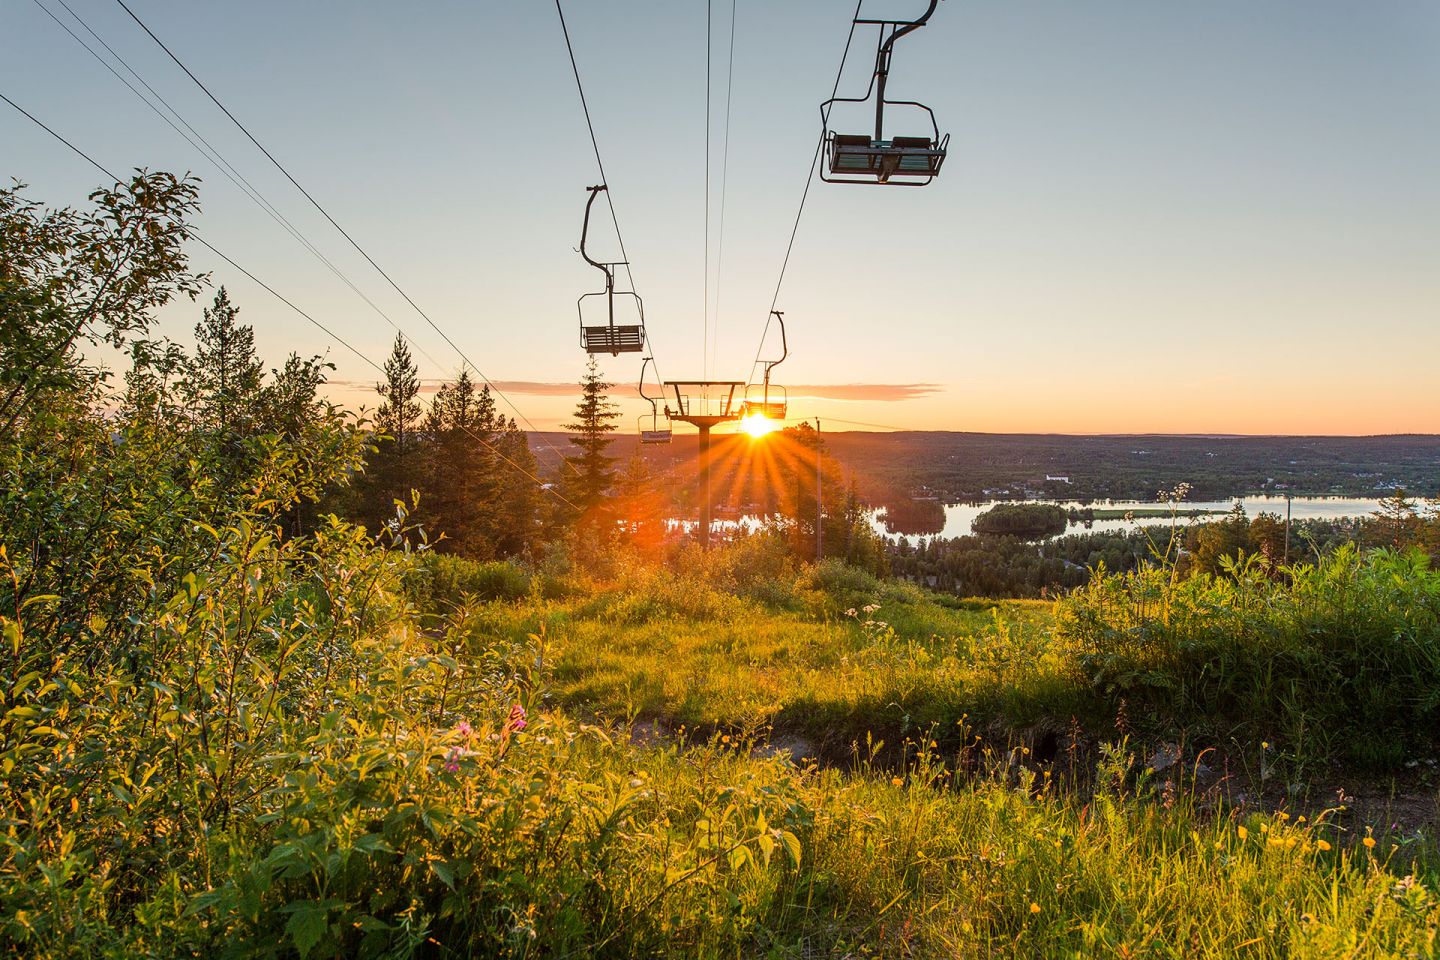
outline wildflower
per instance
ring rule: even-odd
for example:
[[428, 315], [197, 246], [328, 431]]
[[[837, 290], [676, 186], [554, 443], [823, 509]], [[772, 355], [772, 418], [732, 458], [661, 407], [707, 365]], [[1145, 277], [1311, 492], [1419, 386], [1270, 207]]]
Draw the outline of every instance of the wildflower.
[[459, 760], [461, 756], [461, 750], [457, 747], [452, 747], [448, 753], [444, 765], [445, 772], [454, 773], [459, 771]]
[[1041, 908], [1038, 903], [1032, 902], [1030, 905], [1030, 912], [1032, 915], [1041, 913]]
[[891, 781], [892, 785], [898, 787], [902, 786], [904, 782], [903, 778], [898, 776], [894, 776]]
[[1246, 840], [1248, 836], [1248, 829], [1242, 825], [1237, 828], [1237, 833], [1240, 840], [1242, 841]]
[[516, 732], [524, 730], [528, 724], [526, 718], [526, 712], [524, 708], [521, 704], [517, 703], [511, 707], [506, 723], [506, 727], [510, 730]]
[[1270, 750], [1270, 745], [1268, 741], [1262, 741], [1261, 748], [1262, 746], [1262, 750]]
[[852, 618], [857, 617], [857, 610], [852, 607], [845, 610], [845, 616]]
[[1373, 849], [1376, 844], [1375, 838], [1368, 836], [1362, 840], [1363, 845], [1368, 849]]
[[1316, 842], [1317, 849], [1323, 852], [1331, 850], [1331, 845], [1328, 841], [1321, 839]]
[[462, 720], [455, 728], [454, 732], [458, 735], [468, 737], [473, 734], [473, 730], [470, 724], [466, 721]]
[[880, 605], [872, 603], [873, 604], [868, 604], [862, 607], [863, 612], [870, 614], [880, 609]]

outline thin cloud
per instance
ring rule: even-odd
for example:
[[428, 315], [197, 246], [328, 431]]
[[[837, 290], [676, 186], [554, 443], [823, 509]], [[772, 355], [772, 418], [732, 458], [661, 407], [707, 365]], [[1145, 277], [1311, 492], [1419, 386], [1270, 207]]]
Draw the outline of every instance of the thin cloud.
[[[944, 385], [931, 383], [893, 384], [850, 383], [846, 384], [808, 384], [786, 385], [791, 399], [811, 399], [841, 401], [881, 402], [896, 402], [923, 398], [943, 391]], [[507, 394], [543, 397], [573, 397], [578, 395], [580, 388], [577, 382], [558, 382], [494, 380], [494, 385]], [[374, 390], [374, 381], [336, 380], [330, 383], [334, 386]], [[434, 393], [444, 381], [427, 379], [421, 382], [421, 393]], [[626, 384], [616, 384], [616, 388], [623, 388]]]
[[852, 383], [833, 385], [792, 385], [787, 388], [791, 398], [825, 399], [830, 400], [879, 402], [896, 402], [922, 398], [943, 391], [944, 385], [929, 383], [899, 384], [877, 384]]

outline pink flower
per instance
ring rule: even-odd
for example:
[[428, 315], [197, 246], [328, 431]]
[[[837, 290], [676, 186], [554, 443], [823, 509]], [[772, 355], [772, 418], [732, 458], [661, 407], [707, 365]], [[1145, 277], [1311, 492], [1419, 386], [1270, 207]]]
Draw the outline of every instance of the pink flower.
[[444, 765], [445, 772], [455, 773], [460, 770], [458, 761], [462, 754], [458, 747], [452, 747], [448, 753]]
[[517, 703], [511, 708], [507, 722], [507, 726], [510, 730], [518, 732], [525, 729], [527, 725], [526, 712], [523, 706]]
[[471, 726], [468, 722], [462, 720], [456, 727], [454, 731], [456, 734], [467, 737], [473, 735], [473, 730]]

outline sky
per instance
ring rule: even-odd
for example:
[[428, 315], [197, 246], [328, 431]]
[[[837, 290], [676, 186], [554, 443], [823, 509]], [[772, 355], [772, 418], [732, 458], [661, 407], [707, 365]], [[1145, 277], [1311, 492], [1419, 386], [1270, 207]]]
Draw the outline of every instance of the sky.
[[[930, 25], [897, 43], [889, 92], [930, 105], [951, 142], [942, 177], [923, 189], [811, 185], [776, 306], [786, 314], [790, 356], [773, 377], [790, 388], [792, 418], [820, 416], [828, 429], [891, 427], [996, 432], [1377, 434], [1440, 430], [1440, 55], [1440, 5], [1430, 0], [1216, 0], [1201, 4], [1092, 0], [943, 0]], [[543, 0], [127, 2], [367, 251], [535, 428], [551, 429], [568, 419], [587, 357], [579, 347], [575, 299], [602, 281], [576, 252], [587, 187], [600, 181], [554, 4]], [[709, 257], [706, 253], [706, 4], [697, 0], [567, 0], [565, 14], [661, 376], [748, 380], [755, 356], [779, 356], [778, 339], [759, 344], [854, 7], [812, 0], [711, 0]], [[10, 0], [0, 36], [0, 90], [111, 169], [191, 170], [203, 178], [201, 234], [378, 364], [400, 327], [411, 338], [427, 387], [455, 374], [463, 361], [111, 0], [64, 0], [387, 316], [367, 305], [58, 26], [46, 8], [99, 48], [57, 0]], [[192, 263], [225, 284], [272, 366], [292, 350], [333, 360], [333, 399], [373, 410], [375, 371], [199, 247]], [[0, 175], [26, 182], [31, 198], [80, 206], [100, 174], [0, 103]], [[640, 356], [600, 357], [629, 426], [647, 408], [634, 394]], [[861, 96], [873, 64], [874, 38], [857, 30], [840, 95]], [[158, 331], [187, 343], [203, 304], [184, 302], [162, 310]], [[925, 0], [866, 0], [862, 17], [913, 16]], [[613, 227], [597, 207], [592, 251], [619, 259]], [[831, 118], [865, 132], [865, 111]], [[895, 111], [892, 133], [914, 124]]]

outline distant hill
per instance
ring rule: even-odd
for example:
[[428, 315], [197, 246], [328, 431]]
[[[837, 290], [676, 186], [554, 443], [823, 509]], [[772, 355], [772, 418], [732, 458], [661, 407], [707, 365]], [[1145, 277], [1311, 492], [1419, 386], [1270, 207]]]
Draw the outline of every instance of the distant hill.
[[[824, 432], [829, 451], [852, 475], [857, 491], [870, 503], [885, 503], [921, 496], [953, 502], [1030, 494], [1079, 499], [1153, 499], [1158, 491], [1189, 482], [1193, 501], [1262, 493], [1380, 497], [1397, 485], [1416, 495], [1440, 495], [1440, 435], [1389, 435], [1362, 437], [1281, 436], [988, 434], [938, 431], [876, 432]], [[696, 434], [677, 430], [673, 444], [639, 448], [654, 467], [680, 470], [696, 457]], [[556, 458], [546, 444], [568, 453], [566, 434], [532, 433], [530, 441], [543, 468], [554, 470]], [[612, 451], [627, 459], [639, 445], [636, 436], [621, 433]], [[757, 442], [742, 436], [716, 437], [717, 456], [731, 444]]]

